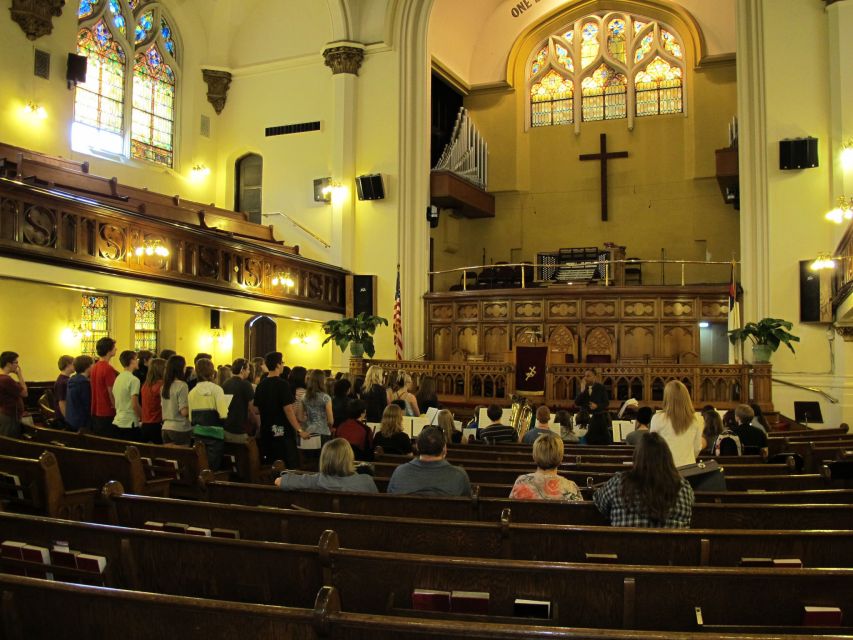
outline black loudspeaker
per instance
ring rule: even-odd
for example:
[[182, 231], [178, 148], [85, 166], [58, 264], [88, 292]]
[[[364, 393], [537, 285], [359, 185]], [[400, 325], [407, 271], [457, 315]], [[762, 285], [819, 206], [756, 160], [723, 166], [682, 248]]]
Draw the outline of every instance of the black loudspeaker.
[[376, 276], [372, 275], [352, 275], [346, 277], [346, 316], [352, 317], [361, 313], [365, 313], [369, 315], [374, 315], [376, 307]]
[[833, 274], [832, 270], [823, 270], [815, 271], [811, 269], [812, 260], [800, 261], [800, 323], [821, 323], [832, 322], [832, 284]]
[[807, 138], [785, 139], [780, 141], [780, 170], [789, 170], [811, 168], [818, 167], [818, 138], [808, 137]]
[[369, 174], [356, 177], [357, 194], [359, 200], [379, 200], [385, 198], [385, 193], [384, 186], [381, 174]]
[[216, 330], [221, 329], [221, 314], [220, 310], [216, 309], [210, 309], [210, 330]]
[[86, 83], [87, 65], [87, 57], [71, 53], [70, 53], [68, 55], [66, 78], [70, 86], [71, 83]]

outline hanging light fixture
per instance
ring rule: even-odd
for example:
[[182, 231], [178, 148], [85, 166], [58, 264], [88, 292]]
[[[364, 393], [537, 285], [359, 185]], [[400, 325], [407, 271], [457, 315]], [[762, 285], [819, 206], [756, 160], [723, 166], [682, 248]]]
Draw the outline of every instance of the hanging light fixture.
[[816, 260], [810, 265], [810, 270], [817, 271], [828, 269], [834, 269], [836, 265], [835, 259], [828, 253], [819, 254]]
[[853, 197], [843, 196], [839, 196], [837, 202], [837, 207], [832, 210], [825, 215], [826, 219], [839, 224], [845, 220], [849, 220], [853, 219]]
[[844, 170], [853, 170], [853, 138], [851, 138], [842, 146], [842, 150], [840, 156], [841, 163]]

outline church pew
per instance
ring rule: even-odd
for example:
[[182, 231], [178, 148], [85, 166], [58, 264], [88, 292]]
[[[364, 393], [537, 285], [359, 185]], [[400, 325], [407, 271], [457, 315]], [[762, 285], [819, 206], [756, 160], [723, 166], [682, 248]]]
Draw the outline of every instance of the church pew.
[[[322, 638], [346, 638], [350, 640], [398, 640], [402, 638], [474, 638], [508, 640], [528, 640], [532, 638], [618, 640], [707, 640], [708, 634], [697, 632], [649, 632], [613, 629], [586, 629], [545, 626], [542, 621], [520, 621], [516, 624], [498, 623], [476, 615], [453, 620], [449, 614], [428, 618], [410, 618], [392, 615], [370, 615], [343, 611], [340, 595], [334, 587], [321, 587], [311, 608], [272, 606], [77, 585], [0, 574], [0, 590], [3, 594], [5, 634], [8, 639], [65, 637], [70, 629], [85, 629], [91, 637], [109, 638], [120, 628], [122, 640], [147, 640], [158, 637], [199, 638], [250, 638], [254, 640], [318, 640]], [[763, 640], [777, 636], [763, 635], [737, 635], [714, 635], [723, 640]], [[793, 640], [812, 636], [790, 635]], [[828, 640], [841, 636], [823, 635]]]
[[0, 472], [17, 477], [20, 484], [11, 485], [12, 477], [6, 477], [0, 495], [0, 510], [31, 513], [66, 519], [86, 520], [91, 518], [98, 488], [85, 488], [70, 490], [65, 488], [56, 458], [51, 452], [43, 452], [37, 460], [8, 456], [0, 456]]
[[[526, 463], [532, 459], [532, 448], [519, 452], [515, 452], [487, 450], [482, 450], [477, 446], [473, 445], [465, 447], [448, 448], [448, 460], [458, 459], [479, 460], [512, 461], [518, 460]], [[613, 463], [633, 460], [633, 450], [622, 453], [600, 454], [564, 453], [563, 463]], [[699, 458], [704, 460], [715, 459], [721, 464], [731, 463], [740, 464], [759, 464], [764, 462], [763, 458], [759, 455], [729, 456], [718, 456], [700, 455]], [[382, 454], [387, 456], [392, 454]]]
[[102, 452], [28, 441], [4, 437], [0, 437], [0, 454], [34, 459], [38, 459], [44, 451], [49, 451], [56, 457], [64, 482], [68, 488], [74, 489], [100, 487], [110, 480], [120, 481], [126, 490], [139, 494], [169, 496], [170, 478], [147, 479], [138, 449], [134, 446], [128, 445], [123, 453]]
[[[107, 557], [110, 586], [163, 593], [308, 608], [322, 585], [336, 586], [348, 611], [383, 615], [389, 606], [408, 610], [411, 592], [416, 588], [485, 591], [490, 592], [489, 615], [510, 615], [515, 597], [546, 599], [561, 605], [553, 608], [553, 622], [563, 626], [640, 629], [691, 630], [695, 627], [694, 609], [699, 605], [708, 616], [732, 624], [799, 624], [803, 604], [839, 606], [848, 611], [853, 598], [853, 569], [789, 569], [651, 566], [526, 561], [379, 552], [342, 548], [334, 531], [325, 531], [317, 546], [213, 538], [107, 526], [0, 513], [0, 525], [7, 538], [47, 547], [55, 538], [67, 541], [70, 547]], [[61, 575], [61, 568], [51, 566], [50, 570]]]
[[129, 495], [108, 491], [109, 524], [142, 529], [146, 522], [176, 522], [208, 529], [236, 529], [242, 539], [313, 544], [326, 529], [334, 530], [345, 547], [403, 553], [416, 549], [436, 555], [578, 562], [595, 561], [587, 554], [616, 554], [619, 563], [700, 566], [737, 566], [744, 557], [799, 558], [806, 567], [853, 567], [853, 531], [756, 531], [697, 529], [649, 529], [512, 523], [511, 506], [503, 513], [500, 522], [478, 522], [345, 514], [264, 508]]
[[[555, 503], [544, 501], [519, 501], [506, 498], [483, 498], [477, 495], [470, 498], [462, 498], [294, 491], [283, 491], [274, 486], [223, 482], [206, 483], [206, 499], [212, 502], [289, 508], [293, 505], [310, 510], [423, 518], [441, 518], [454, 520], [497, 521], [504, 508], [511, 507], [514, 522], [589, 525], [603, 525], [607, 523], [591, 502]], [[692, 526], [697, 528], [756, 529], [853, 529], [853, 506], [842, 504], [796, 504], [792, 505], [751, 503], [746, 504], [698, 503], [694, 505]]]

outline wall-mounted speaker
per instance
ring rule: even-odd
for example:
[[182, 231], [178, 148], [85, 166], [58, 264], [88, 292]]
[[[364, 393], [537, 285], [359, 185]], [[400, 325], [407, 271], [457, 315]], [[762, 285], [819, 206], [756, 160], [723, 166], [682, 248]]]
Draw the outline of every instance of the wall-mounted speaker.
[[381, 174], [367, 174], [356, 177], [357, 194], [359, 200], [379, 200], [385, 198], [385, 190]]
[[376, 275], [351, 275], [346, 277], [346, 299], [345, 310], [347, 317], [352, 317], [362, 312], [372, 316], [375, 312], [376, 306]]
[[808, 137], [807, 138], [785, 139], [781, 140], [779, 144], [780, 148], [780, 170], [792, 170], [818, 167], [818, 138]]
[[221, 313], [219, 309], [210, 309], [210, 330], [216, 330], [221, 329]]
[[87, 57], [71, 53], [70, 53], [68, 55], [66, 78], [70, 87], [72, 83], [86, 83], [87, 65]]

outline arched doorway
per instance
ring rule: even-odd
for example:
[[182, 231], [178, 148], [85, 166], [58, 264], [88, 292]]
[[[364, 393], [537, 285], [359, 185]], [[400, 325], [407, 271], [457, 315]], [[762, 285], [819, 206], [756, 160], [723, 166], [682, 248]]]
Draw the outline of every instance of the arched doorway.
[[235, 168], [236, 183], [235, 194], [235, 211], [246, 212], [250, 221], [258, 224], [262, 223], [262, 186], [263, 160], [260, 155], [251, 153], [241, 157], [236, 161]]
[[246, 358], [263, 357], [268, 353], [276, 351], [277, 341], [277, 326], [274, 320], [267, 316], [260, 315], [252, 318], [246, 322], [245, 329], [244, 353]]

